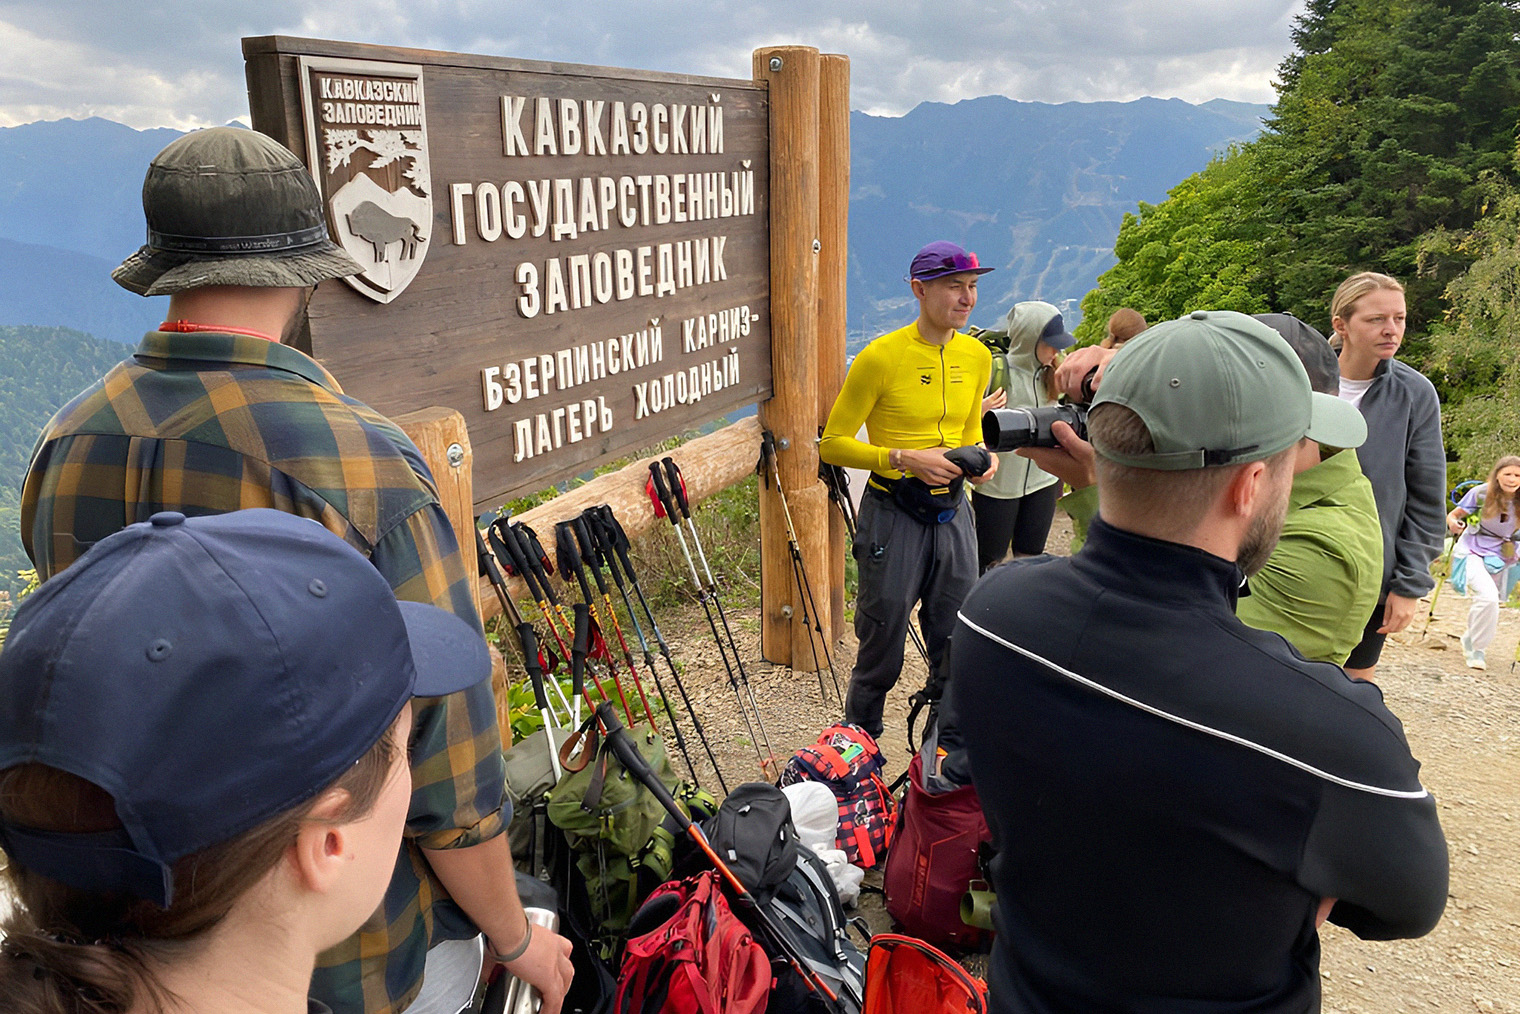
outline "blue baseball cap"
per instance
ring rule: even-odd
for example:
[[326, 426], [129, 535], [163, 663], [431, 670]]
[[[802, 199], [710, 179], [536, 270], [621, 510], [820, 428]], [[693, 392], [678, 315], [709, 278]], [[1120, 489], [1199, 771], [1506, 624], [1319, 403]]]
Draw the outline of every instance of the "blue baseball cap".
[[981, 266], [976, 253], [969, 253], [956, 244], [948, 241], [937, 241], [924, 246], [914, 257], [910, 265], [909, 280], [929, 280], [952, 274], [965, 273], [983, 274], [992, 271], [992, 267]]
[[112, 795], [122, 827], [101, 833], [59, 833], [0, 821], [0, 844], [17, 864], [81, 890], [126, 893], [168, 908], [174, 895], [172, 868], [178, 859], [235, 836], [311, 798], [341, 775], [377, 742], [412, 696], [438, 696], [471, 687], [490, 675], [490, 656], [477, 628], [434, 606], [396, 600], [387, 582], [364, 556], [314, 521], [267, 508], [203, 517], [164, 512], [105, 538], [21, 604], [0, 657], [0, 769], [34, 762], [71, 773]]

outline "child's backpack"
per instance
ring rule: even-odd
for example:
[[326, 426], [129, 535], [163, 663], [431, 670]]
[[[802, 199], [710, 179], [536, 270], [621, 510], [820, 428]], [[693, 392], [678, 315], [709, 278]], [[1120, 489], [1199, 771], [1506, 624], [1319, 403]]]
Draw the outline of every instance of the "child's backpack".
[[758, 1014], [765, 1010], [771, 989], [772, 972], [769, 959], [748, 928], [734, 914], [722, 890], [718, 872], [709, 870], [687, 879], [664, 884], [652, 894], [630, 924], [613, 1010], [614, 1014]]
[[844, 851], [852, 864], [872, 869], [884, 859], [892, 839], [896, 822], [896, 801], [881, 775], [885, 760], [874, 738], [858, 725], [840, 723], [826, 729], [815, 744], [799, 749], [787, 762], [778, 781], [780, 787], [809, 779], [827, 785], [838, 799], [839, 819], [837, 847]]
[[935, 757], [937, 740], [932, 736], [909, 764], [907, 785], [894, 844], [886, 863], [883, 880], [887, 911], [901, 930], [937, 946], [971, 950], [980, 947], [987, 938], [987, 931], [968, 926], [961, 918], [961, 901], [972, 881], [979, 878], [979, 849], [992, 838], [974, 786], [967, 785], [932, 793], [926, 786], [923, 767], [925, 755]]
[[867, 966], [863, 1014], [987, 1014], [987, 993], [985, 983], [973, 976], [947, 955], [921, 940], [897, 934], [881, 933], [872, 937]]

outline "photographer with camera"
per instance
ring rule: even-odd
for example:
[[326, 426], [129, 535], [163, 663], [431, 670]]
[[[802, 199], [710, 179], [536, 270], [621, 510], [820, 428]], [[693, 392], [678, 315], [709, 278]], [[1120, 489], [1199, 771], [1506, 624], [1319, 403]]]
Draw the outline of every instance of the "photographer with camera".
[[[974, 491], [972, 497], [977, 532], [979, 572], [984, 573], [1011, 551], [1014, 558], [1043, 554], [1061, 489], [1059, 479], [1029, 460], [1000, 454], [997, 475]], [[1047, 407], [1055, 404], [1054, 369], [1057, 356], [1076, 341], [1067, 331], [1058, 308], [1045, 301], [1022, 301], [1009, 310], [1004, 331], [986, 331], [975, 334], [992, 352], [992, 373], [989, 394], [1003, 393], [1002, 404], [1016, 409]]]
[[990, 1010], [1173, 1010], [1299, 1013], [1319, 1009], [1318, 925], [1325, 916], [1365, 938], [1418, 937], [1436, 925], [1446, 901], [1449, 865], [1434, 801], [1418, 781], [1418, 765], [1377, 688], [1350, 679], [1335, 665], [1305, 661], [1276, 635], [1250, 629], [1232, 614], [1242, 576], [1256, 573], [1269, 557], [1286, 513], [1295, 460], [1306, 442], [1352, 448], [1366, 439], [1366, 424], [1343, 401], [1314, 392], [1295, 352], [1268, 325], [1236, 312], [1201, 311], [1155, 327], [1114, 356], [1087, 420], [1096, 456], [1102, 510], [1077, 556], [1017, 561], [990, 572], [965, 600], [954, 636], [948, 699], [998, 851], [992, 866], [998, 932], [989, 968]]
[[[1277, 547], [1237, 602], [1236, 614], [1248, 625], [1282, 634], [1305, 658], [1344, 664], [1363, 634], [1357, 619], [1374, 605], [1382, 561], [1379, 520], [1371, 486], [1361, 473], [1356, 450], [1317, 445], [1302, 447], [1296, 457], [1289, 509]], [[1098, 510], [1092, 448], [1067, 418], [1066, 423], [1051, 420], [1042, 439], [1035, 434], [1022, 441], [1020, 452], [1067, 481], [1074, 490], [1059, 502], [1081, 532]], [[1332, 347], [1318, 331], [1289, 314], [1256, 314], [1256, 318], [1277, 331], [1299, 357], [1315, 392], [1335, 396], [1339, 389], [1338, 365]]]
[[[923, 247], [912, 260], [908, 280], [921, 311], [915, 322], [875, 339], [854, 358], [819, 443], [819, 458], [830, 464], [870, 470], [852, 551], [859, 567], [855, 627], [859, 644], [845, 705], [845, 719], [880, 737], [884, 699], [900, 675], [910, 614], [916, 603], [935, 683], [941, 675], [944, 648], [960, 604], [977, 577], [975, 527], [964, 501], [964, 483], [983, 483], [997, 472], [997, 460], [981, 448], [981, 400], [990, 378], [991, 356], [982, 343], [960, 332], [976, 303], [977, 277], [991, 270], [954, 243], [939, 241]], [[864, 425], [868, 441], [857, 438]]]

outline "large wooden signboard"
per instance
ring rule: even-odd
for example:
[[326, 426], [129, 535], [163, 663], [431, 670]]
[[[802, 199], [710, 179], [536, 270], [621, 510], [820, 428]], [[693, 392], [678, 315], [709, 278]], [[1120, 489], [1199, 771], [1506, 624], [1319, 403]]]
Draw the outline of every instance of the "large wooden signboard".
[[311, 350], [353, 395], [388, 414], [444, 405], [464, 414], [473, 447], [476, 506], [490, 507], [512, 493], [537, 489], [771, 395], [767, 91], [752, 81], [690, 77], [267, 36], [243, 40], [253, 126], [283, 142], [307, 162], [322, 191], [332, 234], [366, 269], [359, 276], [322, 285], [311, 305]]

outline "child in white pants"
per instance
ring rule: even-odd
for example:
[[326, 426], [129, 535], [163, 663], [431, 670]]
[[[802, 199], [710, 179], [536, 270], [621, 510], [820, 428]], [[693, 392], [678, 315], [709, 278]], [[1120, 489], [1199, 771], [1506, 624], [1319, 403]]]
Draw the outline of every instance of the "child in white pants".
[[[1467, 666], [1479, 670], [1486, 669], [1485, 650], [1495, 636], [1502, 589], [1511, 587], [1516, 559], [1516, 532], [1520, 525], [1517, 515], [1517, 494], [1520, 490], [1520, 456], [1503, 456], [1496, 462], [1485, 484], [1473, 488], [1447, 516], [1448, 529], [1459, 537], [1455, 552], [1452, 583], [1463, 585], [1472, 598], [1466, 631], [1461, 640]], [[1476, 525], [1469, 528], [1465, 520], [1472, 514], [1478, 515]]]

